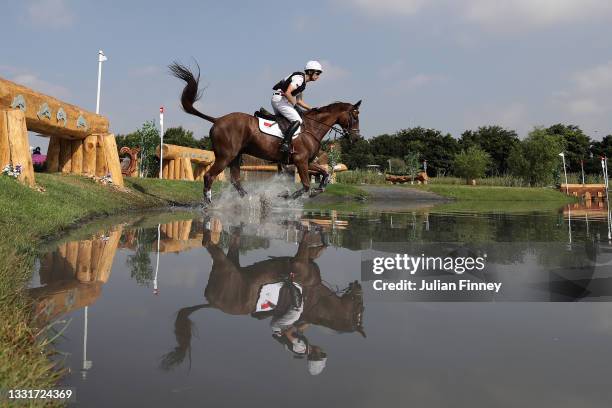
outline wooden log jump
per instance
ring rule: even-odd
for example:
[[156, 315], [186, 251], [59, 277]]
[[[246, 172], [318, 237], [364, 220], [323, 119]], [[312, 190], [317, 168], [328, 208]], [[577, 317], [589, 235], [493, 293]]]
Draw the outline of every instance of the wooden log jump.
[[420, 183], [427, 184], [428, 180], [428, 176], [425, 172], [421, 171], [414, 177], [414, 180], [412, 176], [404, 175], [391, 175], [389, 174], [385, 175], [385, 180], [390, 182], [394, 184], [399, 183], [401, 184], [413, 181], [416, 181], [420, 184]]
[[34, 184], [34, 173], [29, 148], [28, 131], [34, 131], [50, 138], [47, 156], [47, 171], [75, 174], [94, 175], [101, 177], [110, 174], [113, 184], [124, 186], [114, 134], [110, 134], [108, 119], [57, 99], [4, 79], [0, 78], [0, 167], [21, 165], [22, 169], [21, 181], [30, 185]]
[[[214, 152], [206, 150], [168, 144], [164, 143], [162, 147], [163, 154], [162, 173], [162, 178], [174, 180], [203, 180], [203, 176], [213, 163], [215, 159]], [[223, 171], [217, 176], [217, 180], [225, 180]], [[158, 145], [155, 156], [160, 157], [160, 149]]]
[[559, 191], [571, 195], [582, 198], [586, 200], [596, 199], [605, 200], [606, 196], [605, 184], [561, 184]]

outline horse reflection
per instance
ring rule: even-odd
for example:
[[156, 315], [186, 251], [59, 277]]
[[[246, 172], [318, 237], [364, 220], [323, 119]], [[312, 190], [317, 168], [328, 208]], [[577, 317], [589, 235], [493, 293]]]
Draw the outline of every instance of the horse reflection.
[[[351, 282], [345, 290], [338, 293], [327, 286], [322, 282], [320, 270], [315, 261], [325, 250], [324, 238], [321, 231], [305, 231], [298, 247], [296, 254], [292, 257], [274, 257], [246, 266], [240, 266], [240, 229], [235, 229], [231, 235], [227, 254], [217, 245], [211, 242], [209, 232], [204, 233], [203, 244], [211, 255], [213, 262], [211, 273], [204, 293], [208, 303], [180, 309], [175, 322], [175, 334], [177, 345], [174, 350], [163, 356], [161, 364], [162, 369], [170, 369], [183, 362], [190, 353], [193, 324], [190, 318], [191, 313], [202, 308], [214, 308], [231, 315], [249, 315], [258, 319], [272, 318], [271, 324], [274, 338], [287, 347], [294, 355], [308, 357], [310, 374], [318, 374], [324, 365], [326, 355], [320, 347], [309, 344], [304, 335], [305, 330], [312, 324], [326, 327], [339, 332], [357, 332], [365, 337], [362, 321], [364, 308], [361, 286], [357, 281]], [[279, 311], [281, 299], [266, 310], [267, 305], [262, 300], [262, 291], [264, 287], [277, 286], [286, 286], [288, 281], [300, 289], [302, 303], [294, 317], [288, 319], [292, 312], [288, 306]]]

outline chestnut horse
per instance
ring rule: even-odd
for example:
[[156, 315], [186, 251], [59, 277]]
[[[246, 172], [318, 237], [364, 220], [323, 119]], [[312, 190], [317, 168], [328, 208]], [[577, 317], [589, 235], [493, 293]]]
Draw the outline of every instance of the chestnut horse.
[[[286, 158], [279, 150], [282, 139], [260, 132], [258, 125], [258, 120], [255, 116], [239, 112], [232, 113], [216, 118], [199, 111], [192, 105], [202, 96], [198, 89], [200, 76], [199, 69], [196, 76], [186, 67], [175, 62], [169, 66], [173, 75], [186, 82], [181, 98], [182, 107], [188, 113], [202, 118], [213, 123], [210, 133], [215, 159], [214, 163], [204, 176], [204, 204], [211, 204], [211, 188], [214, 178], [227, 167], [230, 166], [231, 182], [242, 197], [247, 193], [240, 184], [240, 163], [242, 154], [248, 154], [268, 161], [281, 162]], [[293, 151], [287, 161], [296, 165], [303, 187], [290, 196], [294, 199], [310, 191], [310, 183], [309, 169], [324, 174], [319, 188], [324, 188], [329, 178], [325, 168], [313, 162], [320, 149], [322, 139], [336, 125], [340, 125], [344, 137], [349, 137], [353, 142], [359, 135], [359, 102], [354, 104], [337, 102], [324, 107], [312, 109], [304, 113], [302, 129], [298, 137], [293, 140]]]

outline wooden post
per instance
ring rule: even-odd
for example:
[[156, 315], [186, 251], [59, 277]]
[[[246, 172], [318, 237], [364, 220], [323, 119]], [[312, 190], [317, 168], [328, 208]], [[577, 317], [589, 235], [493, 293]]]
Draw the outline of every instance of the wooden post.
[[194, 179], [193, 171], [191, 162], [189, 158], [183, 158], [182, 161], [183, 161], [182, 166], [183, 167], [184, 179], [187, 180], [193, 181]]
[[71, 140], [61, 138], [60, 141], [60, 151], [59, 170], [63, 173], [71, 173], [72, 162], [71, 164], [72, 153]]
[[80, 282], [91, 282], [91, 264], [92, 244], [92, 240], [79, 241], [76, 277]]
[[180, 235], [180, 239], [184, 241], [189, 240], [189, 236], [191, 231], [192, 224], [192, 220], [184, 220], [186, 221], [181, 221]]
[[83, 156], [83, 144], [81, 140], [76, 140], [71, 142], [71, 149], [72, 153], [71, 162], [72, 164], [71, 169], [71, 173], [76, 174], [82, 174]]
[[109, 238], [104, 244], [100, 257], [100, 261], [98, 265], [98, 272], [96, 278], [97, 281], [106, 282], [110, 276], [113, 262], [118, 246], [122, 231], [122, 227], [118, 227], [118, 230], [113, 231], [108, 234]]
[[8, 135], [8, 124], [7, 111], [3, 110], [0, 113], [0, 172], [8, 164], [10, 163], [10, 151]]
[[76, 278], [77, 266], [78, 253], [79, 245], [78, 240], [73, 242], [68, 242], [66, 245], [66, 262], [70, 272], [73, 278]]
[[181, 168], [182, 166], [182, 162], [180, 158], [178, 158], [174, 160], [174, 178], [177, 180], [181, 180], [182, 178], [182, 172]]
[[20, 181], [31, 186], [35, 184], [33, 164], [31, 154], [29, 148], [29, 143], [24, 112], [20, 110], [11, 110], [6, 112], [7, 121], [8, 137], [11, 161], [14, 166], [21, 165], [22, 169], [19, 178]]
[[178, 240], [180, 240], [179, 227], [179, 223], [180, 222], [176, 221], [172, 223], [173, 239]]
[[168, 166], [169, 168], [168, 161], [169, 160], [163, 160], [162, 169], [162, 175], [163, 179], [168, 179], [168, 175], [169, 171]]
[[106, 176], [108, 172], [108, 168], [103, 143], [103, 135], [97, 135], [96, 138], [96, 173], [95, 173], [97, 177], [102, 177]]
[[55, 136], [50, 137], [49, 145], [47, 151], [47, 157], [46, 164], [47, 172], [54, 173], [59, 172], [60, 152], [60, 138]]
[[175, 179], [174, 168], [175, 166], [174, 159], [168, 161], [168, 179], [172, 180]]
[[112, 181], [114, 185], [120, 186], [124, 186], [123, 177], [121, 170], [116, 142], [114, 134], [108, 134], [103, 137], [104, 150], [109, 171], [111, 174]]
[[91, 176], [96, 174], [96, 152], [97, 138], [95, 135], [91, 135], [83, 140], [83, 155], [82, 174]]

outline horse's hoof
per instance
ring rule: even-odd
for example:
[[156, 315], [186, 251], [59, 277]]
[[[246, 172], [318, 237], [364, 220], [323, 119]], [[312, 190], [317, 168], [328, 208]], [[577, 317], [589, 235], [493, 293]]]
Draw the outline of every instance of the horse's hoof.
[[321, 188], [315, 188], [317, 189], [312, 189], [310, 192], [309, 197], [314, 197], [320, 194], [325, 190]]
[[298, 190], [291, 195], [291, 199], [295, 199], [294, 200], [302, 196], [302, 195], [306, 192], [302, 190]]
[[288, 199], [289, 197], [289, 192], [287, 191], [283, 192], [278, 194], [279, 199], [280, 198]]

